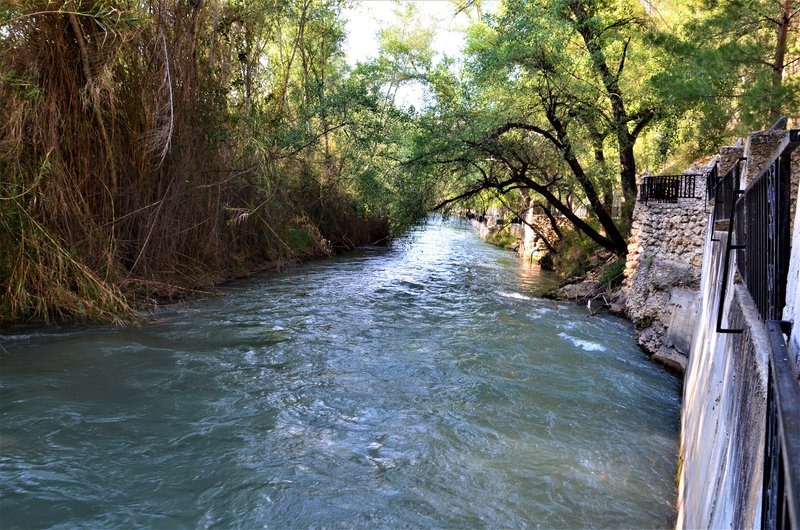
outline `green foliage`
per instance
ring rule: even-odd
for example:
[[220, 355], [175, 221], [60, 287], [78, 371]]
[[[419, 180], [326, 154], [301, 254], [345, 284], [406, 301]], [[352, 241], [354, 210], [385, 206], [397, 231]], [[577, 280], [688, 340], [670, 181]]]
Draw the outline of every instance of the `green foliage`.
[[519, 243], [519, 238], [511, 233], [508, 227], [504, 227], [503, 229], [492, 233], [487, 237], [487, 242], [499, 247], [510, 250], [515, 248]]
[[382, 78], [366, 69], [349, 69], [344, 63], [342, 1], [286, 0], [133, 3], [110, 0], [79, 0], [56, 5], [43, 0], [27, 0], [0, 8], [0, 125], [0, 319], [113, 320], [152, 298], [178, 296], [263, 266], [265, 261], [307, 258], [387, 238], [390, 218], [398, 230], [421, 214], [420, 196], [394, 201], [395, 192], [415, 189], [392, 171], [410, 120], [381, 95]]
[[315, 245], [316, 241], [312, 235], [307, 229], [301, 228], [287, 228], [283, 230], [284, 236], [283, 238], [286, 243], [293, 252], [301, 254], [304, 254], [310, 251]]
[[623, 259], [618, 259], [602, 269], [598, 280], [602, 287], [606, 289], [613, 289], [621, 285], [624, 278], [624, 273], [626, 261]]
[[562, 239], [557, 242], [556, 247], [557, 253], [552, 256], [553, 265], [553, 269], [563, 276], [570, 277], [583, 275], [593, 264], [592, 259], [599, 246], [577, 230], [568, 230], [563, 235]]
[[[472, 17], [464, 60], [438, 59], [431, 49], [436, 29], [420, 17], [414, 2], [398, 3], [398, 23], [380, 30], [378, 58], [351, 68], [344, 62], [344, 0], [210, 0], [206, 2], [87, 0], [26, 0], [0, 5], [0, 285], [0, 320], [73, 318], [112, 320], [149, 298], [174, 296], [262, 266], [264, 261], [305, 258], [380, 240], [418, 223], [432, 207], [458, 197], [477, 212], [500, 206], [520, 212], [541, 203], [567, 216], [577, 229], [565, 233], [553, 258], [555, 268], [572, 275], [591, 265], [599, 245], [621, 255], [638, 172], [680, 165], [690, 156], [709, 152], [734, 135], [770, 124], [775, 112], [800, 115], [799, 42], [794, 17], [781, 26], [780, 5], [768, 0], [668, 0], [652, 2], [569, 0], [503, 0], [495, 14], [482, 15], [480, 2], [469, 2]], [[399, 87], [419, 82], [433, 99], [422, 109], [401, 109], [394, 100]], [[625, 196], [621, 221], [609, 215], [614, 197]], [[785, 49], [776, 47], [779, 27], [787, 29]], [[571, 214], [581, 205], [589, 205], [586, 221]], [[505, 230], [493, 237], [501, 245], [513, 244]], [[613, 284], [618, 263], [613, 264], [604, 280]]]
[[701, 0], [696, 2], [670, 1], [659, 6], [659, 16], [652, 21], [657, 29], [648, 34], [648, 42], [661, 53], [661, 61], [668, 66], [650, 80], [654, 95], [663, 105], [663, 113], [670, 129], [660, 140], [668, 139], [660, 150], [686, 160], [713, 151], [725, 142], [771, 125], [777, 113], [793, 117], [800, 114], [800, 78], [794, 65], [800, 56], [800, 42], [796, 20], [792, 19], [788, 27], [784, 60], [780, 66], [784, 74], [778, 77], [780, 84], [776, 84], [776, 60], [778, 24], [781, 20], [781, 2], [758, 0]]

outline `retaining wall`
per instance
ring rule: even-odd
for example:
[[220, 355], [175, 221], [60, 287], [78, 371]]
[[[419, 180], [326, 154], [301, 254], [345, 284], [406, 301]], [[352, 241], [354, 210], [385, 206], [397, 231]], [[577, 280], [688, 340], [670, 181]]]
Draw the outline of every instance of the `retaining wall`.
[[[727, 233], [709, 217], [705, 236], [698, 306], [685, 375], [682, 409], [677, 528], [752, 528], [760, 526], [764, 456], [768, 365], [768, 341], [764, 324], [747, 290], [735, 273], [735, 253], [731, 254], [726, 284], [723, 286]], [[799, 200], [797, 182], [800, 178], [800, 164], [792, 157], [792, 200], [795, 219], [784, 319], [796, 322], [800, 312], [800, 230], [796, 205]], [[746, 158], [743, 182], [749, 183], [789, 140], [786, 131], [765, 131], [751, 135], [744, 150]], [[790, 342], [795, 358], [800, 350], [796, 324]], [[716, 330], [721, 307], [721, 329], [742, 329], [742, 333], [727, 333]]]

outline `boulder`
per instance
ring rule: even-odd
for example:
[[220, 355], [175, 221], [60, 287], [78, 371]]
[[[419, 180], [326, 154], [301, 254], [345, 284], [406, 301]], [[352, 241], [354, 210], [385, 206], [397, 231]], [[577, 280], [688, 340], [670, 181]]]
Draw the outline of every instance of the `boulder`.
[[603, 290], [599, 282], [591, 281], [586, 281], [562, 286], [553, 293], [553, 296], [558, 299], [582, 302], [594, 298], [603, 291]]

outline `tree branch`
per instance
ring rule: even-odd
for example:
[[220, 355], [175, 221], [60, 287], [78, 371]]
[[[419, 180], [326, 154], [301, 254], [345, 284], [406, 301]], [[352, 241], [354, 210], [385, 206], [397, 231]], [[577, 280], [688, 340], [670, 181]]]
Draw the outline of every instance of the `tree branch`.
[[655, 109], [647, 109], [646, 110], [639, 112], [636, 117], [640, 119], [639, 120], [634, 127], [633, 132], [632, 130], [631, 135], [635, 140], [641, 132], [649, 123], [655, 116]]
[[520, 122], [509, 122], [499, 127], [475, 144], [478, 145], [482, 144], [498, 138], [504, 134], [512, 130], [524, 130], [536, 133], [547, 139], [558, 148], [561, 149], [563, 144], [549, 131], [540, 127]]
[[631, 41], [631, 37], [628, 37], [624, 45], [619, 65], [618, 66], [617, 71], [615, 76], [618, 81], [620, 77], [624, 66], [629, 45]]

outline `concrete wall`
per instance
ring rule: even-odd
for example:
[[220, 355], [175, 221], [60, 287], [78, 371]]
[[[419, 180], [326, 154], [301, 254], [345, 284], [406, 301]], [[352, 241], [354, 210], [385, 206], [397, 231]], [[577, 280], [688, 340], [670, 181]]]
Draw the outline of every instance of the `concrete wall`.
[[[763, 455], [766, 394], [766, 337], [750, 296], [742, 286], [732, 284], [724, 302], [719, 299], [727, 232], [716, 232], [717, 243], [707, 240], [708, 249], [704, 257], [700, 307], [684, 383], [679, 479], [678, 520], [675, 528], [753, 528], [759, 521]], [[746, 330], [741, 334], [722, 334], [715, 331], [720, 302], [726, 308], [723, 327]]]
[[[768, 364], [767, 355], [768, 341], [764, 324], [745, 286], [738, 282], [733, 258], [729, 266], [725, 297], [721, 301], [727, 231], [715, 230], [710, 217], [705, 240], [701, 275], [699, 305], [684, 382], [679, 479], [679, 513], [676, 528], [753, 528], [760, 525], [762, 476], [763, 470]], [[766, 131], [749, 137], [746, 147], [745, 183], [750, 182], [787, 142], [787, 133], [783, 131]], [[800, 302], [800, 232], [795, 218], [790, 273], [787, 284], [788, 297], [784, 318], [795, 320]], [[721, 303], [723, 308], [722, 328], [741, 329], [741, 333], [722, 333], [717, 331], [717, 316]], [[798, 326], [795, 326], [792, 340], [795, 356], [799, 350]], [[795, 180], [799, 169], [796, 164], [793, 170]], [[793, 203], [800, 198], [794, 191]]]

